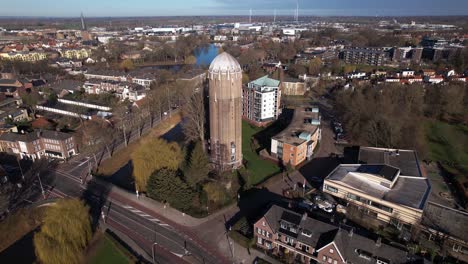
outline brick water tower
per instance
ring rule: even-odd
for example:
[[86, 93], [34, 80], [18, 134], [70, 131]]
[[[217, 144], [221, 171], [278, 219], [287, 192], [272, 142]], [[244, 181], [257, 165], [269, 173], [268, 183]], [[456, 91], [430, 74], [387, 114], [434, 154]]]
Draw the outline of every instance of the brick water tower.
[[223, 171], [239, 168], [242, 164], [242, 97], [242, 70], [236, 59], [224, 51], [216, 57], [212, 62], [209, 68], [209, 93], [210, 153], [211, 160], [218, 170]]

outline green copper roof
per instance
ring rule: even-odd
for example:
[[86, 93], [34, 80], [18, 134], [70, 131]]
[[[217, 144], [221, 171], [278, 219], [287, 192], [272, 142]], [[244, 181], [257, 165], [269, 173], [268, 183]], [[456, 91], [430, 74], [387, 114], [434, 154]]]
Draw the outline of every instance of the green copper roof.
[[277, 87], [279, 87], [280, 81], [273, 79], [269, 78], [268, 75], [266, 75], [262, 77], [255, 80], [250, 83], [252, 83], [257, 86]]

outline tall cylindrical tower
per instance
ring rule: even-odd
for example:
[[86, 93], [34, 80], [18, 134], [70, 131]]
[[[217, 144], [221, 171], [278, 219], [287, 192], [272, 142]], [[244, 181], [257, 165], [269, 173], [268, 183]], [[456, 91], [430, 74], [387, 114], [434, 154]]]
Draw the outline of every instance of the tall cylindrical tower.
[[223, 171], [237, 168], [242, 165], [242, 123], [241, 119], [242, 111], [242, 70], [236, 59], [224, 51], [216, 57], [212, 62], [209, 68], [209, 109], [210, 113], [209, 117], [210, 123], [210, 154], [211, 160], [219, 170]]

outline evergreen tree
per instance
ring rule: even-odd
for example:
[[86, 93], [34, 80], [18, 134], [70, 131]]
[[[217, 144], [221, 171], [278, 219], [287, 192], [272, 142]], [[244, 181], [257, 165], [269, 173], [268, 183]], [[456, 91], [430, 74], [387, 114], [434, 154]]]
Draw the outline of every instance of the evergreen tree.
[[180, 210], [185, 211], [190, 208], [192, 203], [192, 199], [195, 197], [195, 193], [191, 187], [185, 182], [181, 178], [180, 172], [168, 168], [164, 168], [153, 173], [149, 178], [147, 186], [147, 193], [150, 198], [161, 201], [166, 201], [173, 207]]
[[192, 186], [196, 186], [199, 183], [207, 178], [210, 171], [209, 162], [208, 158], [206, 154], [203, 149], [202, 142], [196, 142], [191, 154], [186, 175], [187, 182], [189, 182]]

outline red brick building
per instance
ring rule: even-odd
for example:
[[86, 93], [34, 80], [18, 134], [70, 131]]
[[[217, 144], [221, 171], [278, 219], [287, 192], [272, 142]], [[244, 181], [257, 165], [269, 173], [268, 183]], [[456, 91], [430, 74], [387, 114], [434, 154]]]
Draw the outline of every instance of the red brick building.
[[63, 159], [67, 159], [78, 153], [77, 146], [73, 135], [71, 134], [55, 131], [46, 130], [42, 131], [38, 131], [24, 134], [22, 133], [4, 133], [0, 135], [0, 152], [5, 152], [20, 156], [21, 159], [25, 158], [35, 160], [44, 157], [49, 157]]
[[382, 243], [380, 239], [374, 240], [365, 237], [354, 233], [353, 229], [339, 227], [310, 218], [306, 214], [302, 215], [279, 206], [273, 205], [254, 225], [255, 242], [257, 247], [276, 255], [292, 258], [299, 263], [322, 263], [327, 264], [362, 263], [375, 263], [379, 264], [402, 263], [412, 263], [413, 259], [409, 258], [407, 252]]

